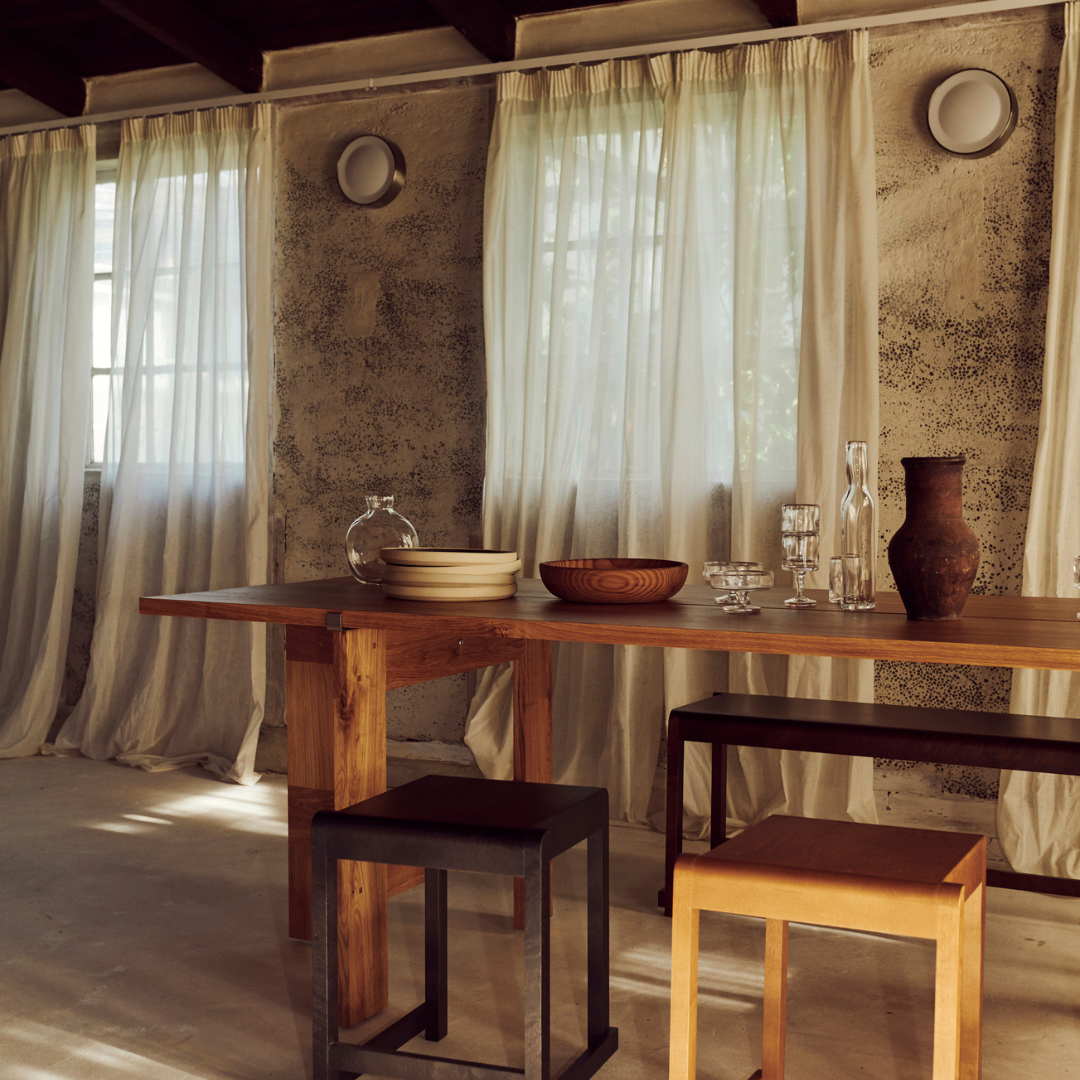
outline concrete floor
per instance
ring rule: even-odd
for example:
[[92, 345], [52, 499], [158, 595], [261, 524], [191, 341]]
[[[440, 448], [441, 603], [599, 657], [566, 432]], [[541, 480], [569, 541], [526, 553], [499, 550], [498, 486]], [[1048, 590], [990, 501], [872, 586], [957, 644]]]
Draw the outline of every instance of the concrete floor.
[[[0, 958], [0, 1076], [7, 1080], [167, 1080], [310, 1077], [309, 947], [286, 936], [285, 779], [270, 775], [251, 789], [225, 785], [194, 769], [157, 775], [81, 759], [33, 758], [0, 762]], [[933, 954], [928, 943], [793, 926], [791, 945], [788, 1076], [802, 1080], [930, 1077]], [[983, 1076], [988, 1080], [1080, 1077], [1080, 901], [991, 889], [988, 907]], [[660, 834], [619, 826], [612, 830], [612, 1008], [622, 1047], [599, 1077], [660, 1080], [667, 1076], [669, 924], [654, 908], [663, 852]], [[451, 1033], [438, 1053], [520, 1066], [520, 937], [511, 929], [508, 882], [474, 875], [450, 876]], [[707, 915], [702, 934], [699, 1077], [715, 1080], [745, 1080], [758, 1065], [764, 926], [755, 920]], [[553, 1017], [559, 1036], [553, 1049], [558, 1067], [575, 1053], [585, 1025], [582, 970], [584, 850], [574, 849], [556, 861], [556, 912], [553, 922]], [[416, 890], [391, 902], [392, 1009], [348, 1034], [357, 1040], [414, 1004], [422, 984], [420, 891]]]

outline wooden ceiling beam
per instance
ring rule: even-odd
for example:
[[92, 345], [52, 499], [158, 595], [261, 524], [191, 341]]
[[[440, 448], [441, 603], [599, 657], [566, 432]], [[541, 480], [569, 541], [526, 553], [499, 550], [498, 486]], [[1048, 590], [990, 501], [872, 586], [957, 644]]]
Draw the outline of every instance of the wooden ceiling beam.
[[263, 75], [263, 55], [260, 50], [185, 0], [98, 0], [98, 3], [189, 59], [198, 63], [245, 93], [253, 93], [262, 89]]
[[427, 0], [428, 4], [456, 29], [479, 51], [494, 62], [514, 61], [516, 49], [516, 19], [494, 0]]
[[86, 83], [82, 78], [29, 47], [0, 33], [0, 80], [67, 116], [79, 116], [84, 113], [86, 101]]
[[773, 27], [778, 27], [796, 26], [800, 24], [799, 11], [799, 0], [755, 0], [763, 15]]

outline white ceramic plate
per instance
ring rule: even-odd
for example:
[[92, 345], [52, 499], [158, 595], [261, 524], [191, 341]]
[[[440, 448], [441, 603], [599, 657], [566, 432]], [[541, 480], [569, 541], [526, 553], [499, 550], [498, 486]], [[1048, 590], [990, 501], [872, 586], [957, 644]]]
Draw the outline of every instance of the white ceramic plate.
[[499, 565], [518, 561], [517, 552], [477, 549], [417, 548], [382, 548], [380, 554], [385, 563], [395, 565], [436, 567], [441, 566], [455, 567], [471, 565]]
[[422, 601], [453, 602], [469, 602], [504, 599], [513, 596], [516, 592], [517, 587], [516, 583], [501, 586], [485, 585], [456, 586], [420, 586], [396, 585], [384, 582], [382, 586], [384, 593], [392, 598]]
[[455, 581], [463, 584], [470, 583], [479, 584], [492, 582], [479, 580], [495, 576], [505, 577], [509, 580], [521, 570], [521, 562], [518, 560], [513, 562], [493, 564], [474, 564], [454, 566], [418, 566], [387, 563], [387, 579], [398, 584], [436, 584], [442, 581]]
[[479, 572], [489, 569], [484, 564], [465, 568], [468, 572], [464, 573], [457, 567], [414, 567], [396, 566], [388, 564], [383, 574], [383, 581], [398, 585], [433, 585], [437, 586], [500, 585], [505, 586], [515, 583], [515, 574], [511, 571], [503, 572], [493, 567], [491, 572]]

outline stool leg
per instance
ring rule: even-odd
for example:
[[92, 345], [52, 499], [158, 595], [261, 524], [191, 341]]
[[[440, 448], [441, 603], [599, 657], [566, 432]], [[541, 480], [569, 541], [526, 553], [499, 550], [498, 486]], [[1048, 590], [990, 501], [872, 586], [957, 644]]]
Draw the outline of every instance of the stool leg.
[[683, 847], [684, 750], [684, 742], [681, 735], [678, 715], [670, 715], [667, 736], [667, 761], [665, 841], [665, 869], [663, 905], [665, 915], [671, 916], [674, 865]]
[[961, 956], [963, 929], [962, 903], [958, 902], [955, 910], [940, 912], [936, 959], [934, 1035], [932, 1080], [956, 1080], [959, 1076], [961, 976]]
[[590, 1047], [606, 1036], [610, 1025], [609, 990], [609, 870], [608, 828], [606, 822], [602, 828], [588, 837], [587, 846], [588, 967], [587, 974], [588, 1019], [588, 1037]]
[[330, 1045], [339, 1039], [338, 986], [337, 860], [325, 857], [325, 843], [316, 838], [312, 851], [311, 904], [312, 908], [313, 1060], [313, 1080], [332, 1080], [335, 1074], [330, 1065]]
[[697, 1000], [698, 986], [698, 958], [700, 910], [691, 907], [681, 894], [681, 881], [677, 876], [674, 883], [672, 938], [671, 1016], [670, 1026], [669, 1080], [695, 1080], [696, 1072]]
[[447, 873], [445, 869], [427, 868], [425, 874], [425, 1003], [427, 1011], [425, 1038], [430, 1041], [438, 1041], [446, 1036], [448, 1027], [447, 995]]
[[788, 922], [780, 919], [766, 919], [766, 939], [762, 1080], [784, 1080], [788, 951]]
[[525, 1080], [550, 1080], [550, 861], [541, 850], [527, 870], [524, 880], [525, 1037]]
[[985, 886], [979, 885], [965, 901], [963, 917], [961, 972], [962, 984], [960, 1010], [960, 1080], [981, 1080], [981, 1021], [983, 986], [985, 917]]

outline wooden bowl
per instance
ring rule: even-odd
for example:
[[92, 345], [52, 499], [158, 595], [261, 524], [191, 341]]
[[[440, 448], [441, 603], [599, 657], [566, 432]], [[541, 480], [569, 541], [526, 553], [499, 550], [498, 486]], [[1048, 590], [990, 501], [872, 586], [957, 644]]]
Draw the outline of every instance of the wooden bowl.
[[581, 603], [612, 603], [631, 604], [652, 603], [667, 600], [681, 589], [689, 570], [686, 563], [665, 560], [616, 558], [612, 559], [579, 559], [544, 562], [539, 565], [541, 579], [550, 592], [563, 600]]

